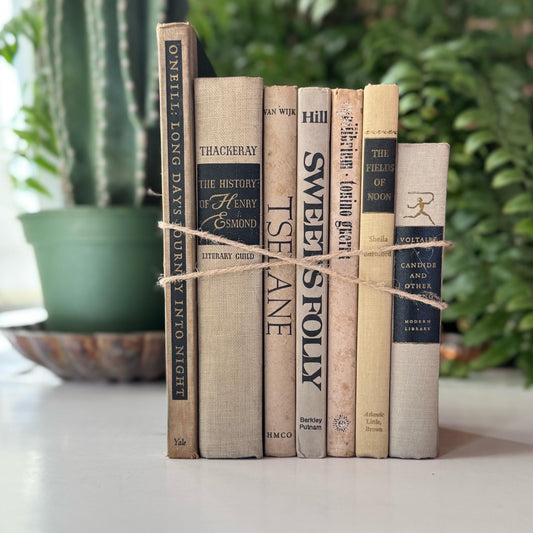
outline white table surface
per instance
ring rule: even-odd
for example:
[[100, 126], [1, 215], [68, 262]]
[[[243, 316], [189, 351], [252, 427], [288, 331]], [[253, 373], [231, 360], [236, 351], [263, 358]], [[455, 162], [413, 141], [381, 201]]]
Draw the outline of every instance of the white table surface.
[[67, 383], [16, 354], [0, 339], [0, 533], [211, 532], [325, 532], [344, 531], [379, 532], [533, 532], [533, 389], [524, 390], [522, 376], [512, 370], [496, 370], [476, 375], [467, 380], [441, 379], [440, 396], [441, 454], [437, 460], [322, 459], [203, 460], [171, 460], [165, 457], [166, 405], [164, 383], [141, 384]]

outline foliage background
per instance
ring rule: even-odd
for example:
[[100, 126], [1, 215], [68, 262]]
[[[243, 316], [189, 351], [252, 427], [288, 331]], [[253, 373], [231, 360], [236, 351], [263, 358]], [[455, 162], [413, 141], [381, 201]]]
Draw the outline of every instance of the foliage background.
[[400, 88], [400, 142], [449, 142], [452, 147], [448, 187], [447, 238], [456, 241], [456, 248], [445, 257], [444, 298], [451, 304], [443, 318], [448, 329], [461, 331], [466, 346], [483, 347], [482, 355], [471, 361], [445, 360], [440, 371], [445, 374], [464, 375], [470, 370], [511, 363], [524, 371], [528, 385], [533, 383], [533, 134], [531, 126], [533, 85], [533, 2], [526, 0], [356, 0], [263, 0], [257, 3], [246, 0], [191, 0], [189, 18], [199, 34], [219, 75], [262, 75], [266, 83], [358, 88], [370, 83], [397, 83]]

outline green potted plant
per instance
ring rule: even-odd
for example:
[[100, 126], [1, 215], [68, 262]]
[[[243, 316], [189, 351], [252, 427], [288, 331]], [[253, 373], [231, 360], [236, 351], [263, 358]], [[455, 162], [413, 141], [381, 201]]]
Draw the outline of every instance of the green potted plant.
[[[48, 313], [47, 330], [89, 332], [163, 330], [163, 292], [156, 287], [157, 276], [162, 270], [162, 238], [156, 224], [161, 215], [158, 200], [147, 196], [148, 189], [160, 190], [160, 166], [156, 24], [165, 20], [183, 20], [186, 10], [186, 2], [159, 0], [93, 0], [71, 2], [64, 0], [38, 0], [32, 5], [37, 59], [38, 103], [49, 114], [50, 126], [45, 142], [35, 123], [27, 119], [25, 132], [18, 132], [37, 148], [44, 148], [51, 157], [47, 159], [39, 149], [30, 152], [36, 163], [57, 170], [64, 194], [65, 208], [22, 214], [21, 218], [27, 240], [33, 245], [40, 275], [45, 307]], [[32, 179], [27, 185], [40, 188], [37, 181]], [[31, 115], [32, 108], [26, 108], [27, 118]], [[11, 24], [11, 29], [22, 27]]]

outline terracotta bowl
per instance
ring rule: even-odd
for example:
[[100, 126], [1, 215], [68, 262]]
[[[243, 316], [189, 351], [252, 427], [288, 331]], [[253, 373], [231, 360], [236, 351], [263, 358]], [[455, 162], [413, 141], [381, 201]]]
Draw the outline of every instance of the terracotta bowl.
[[3, 333], [18, 352], [32, 361], [47, 368], [65, 380], [84, 380], [88, 381], [105, 380], [124, 382], [136, 380], [155, 380], [161, 378], [165, 371], [165, 347], [164, 332], [160, 331], [132, 333], [99, 333], [85, 334], [48, 332], [44, 328], [44, 322], [29, 326], [4, 328]]

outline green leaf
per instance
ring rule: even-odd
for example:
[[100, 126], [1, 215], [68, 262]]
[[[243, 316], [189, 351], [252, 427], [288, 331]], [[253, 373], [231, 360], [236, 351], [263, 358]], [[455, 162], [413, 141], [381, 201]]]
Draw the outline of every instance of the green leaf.
[[409, 130], [412, 130], [423, 127], [423, 122], [420, 116], [416, 113], [413, 113], [399, 118], [400, 122], [403, 127]]
[[526, 314], [520, 321], [518, 325], [518, 330], [524, 332], [522, 331], [526, 331], [533, 330], [533, 312], [529, 312], [531, 313]]
[[392, 66], [382, 78], [380, 83], [388, 84], [406, 82], [407, 80], [416, 81], [418, 85], [421, 78], [421, 71], [410, 62], [406, 61], [398, 61]]
[[508, 215], [520, 213], [528, 212], [533, 210], [533, 198], [530, 192], [526, 192], [518, 195], [509, 200], [503, 207], [503, 213]]
[[51, 197], [51, 195], [49, 191], [43, 185], [33, 178], [29, 178], [24, 181], [24, 183], [27, 187], [40, 193], [46, 196]]
[[520, 235], [524, 235], [529, 237], [533, 239], [533, 221], [530, 217], [526, 217], [517, 222], [514, 227], [514, 232]]
[[436, 102], [441, 101], [439, 102], [447, 103], [450, 101], [450, 97], [449, 92], [445, 89], [441, 87], [433, 86], [425, 86], [422, 91], [422, 96], [432, 102]]
[[525, 180], [525, 176], [522, 170], [517, 168], [511, 168], [500, 171], [493, 178], [491, 184], [493, 188], [499, 188], [507, 186], [511, 184], [517, 183], [521, 182]]
[[462, 112], [455, 119], [453, 125], [454, 128], [460, 130], [474, 130], [478, 129], [482, 126], [486, 126], [488, 122], [486, 113], [484, 110], [477, 108], [472, 108]]
[[485, 161], [485, 170], [488, 172], [492, 172], [497, 168], [507, 163], [512, 160], [512, 156], [503, 148], [500, 148], [495, 150], [489, 154]]
[[453, 168], [449, 168], [447, 182], [447, 187], [449, 192], [455, 192], [459, 190], [460, 186], [460, 179], [457, 172]]
[[437, 108], [433, 106], [429, 105], [424, 105], [420, 110], [419, 112], [422, 118], [426, 121], [431, 121], [435, 119], [437, 117], [438, 113]]
[[506, 306], [506, 310], [510, 312], [521, 311], [533, 309], [533, 299], [530, 294], [526, 292], [516, 296], [509, 300]]
[[474, 231], [482, 235], [488, 235], [496, 232], [501, 229], [501, 222], [500, 218], [494, 217], [490, 217], [492, 218], [487, 218], [482, 220], [474, 226]]
[[490, 143], [494, 142], [496, 140], [494, 135], [491, 131], [487, 130], [481, 130], [470, 134], [466, 140], [464, 145], [464, 149], [467, 154], [473, 154], [477, 151], [483, 146]]
[[403, 80], [398, 82], [399, 92], [400, 98], [405, 94], [415, 91], [419, 91], [423, 85], [420, 80]]
[[492, 338], [500, 336], [508, 319], [507, 313], [498, 310], [497, 312], [486, 314], [479, 320], [474, 325], [471, 329], [466, 332], [463, 338], [464, 345], [468, 347], [476, 346], [480, 346]]
[[419, 109], [422, 104], [422, 100], [418, 94], [414, 93], [408, 93], [400, 99], [399, 104], [399, 115], [405, 115], [412, 111]]
[[520, 349], [521, 337], [515, 333], [511, 333], [497, 339], [477, 358], [469, 362], [469, 367], [473, 370], [481, 370], [485, 368], [501, 365], [505, 363], [514, 357]]
[[317, 0], [312, 4], [311, 13], [311, 18], [313, 23], [318, 24], [335, 8], [336, 4], [336, 0]]

